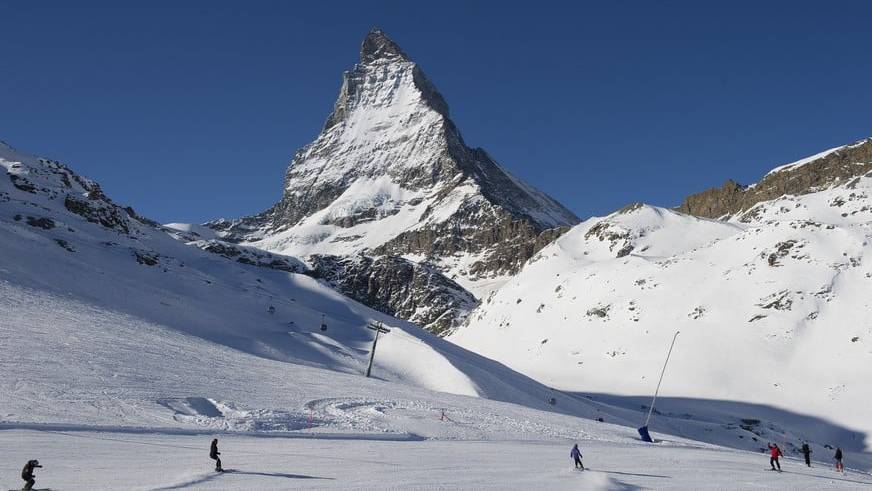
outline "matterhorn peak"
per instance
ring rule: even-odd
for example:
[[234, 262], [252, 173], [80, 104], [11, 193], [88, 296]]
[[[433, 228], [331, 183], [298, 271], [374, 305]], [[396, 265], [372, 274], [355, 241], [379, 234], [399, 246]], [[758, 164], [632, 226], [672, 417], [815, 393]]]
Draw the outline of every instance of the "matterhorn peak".
[[360, 63], [370, 63], [379, 60], [394, 60], [411, 61], [405, 53], [395, 42], [385, 35], [383, 31], [379, 28], [375, 27], [366, 36], [361, 46], [360, 57]]
[[[360, 61], [343, 74], [342, 84], [332, 111], [317, 139], [298, 151], [286, 172], [283, 198], [265, 213], [235, 221], [219, 221], [209, 224], [224, 239], [276, 253], [302, 258], [320, 277], [364, 303], [421, 323], [433, 332], [446, 333], [460, 325], [477, 299], [470, 289], [489, 288], [518, 269], [542, 247], [579, 221], [575, 215], [551, 198], [510, 175], [482, 150], [468, 147], [449, 116], [448, 105], [417, 64], [377, 27], [368, 33], [360, 48]], [[357, 286], [363, 284], [373, 285], [366, 294]]]

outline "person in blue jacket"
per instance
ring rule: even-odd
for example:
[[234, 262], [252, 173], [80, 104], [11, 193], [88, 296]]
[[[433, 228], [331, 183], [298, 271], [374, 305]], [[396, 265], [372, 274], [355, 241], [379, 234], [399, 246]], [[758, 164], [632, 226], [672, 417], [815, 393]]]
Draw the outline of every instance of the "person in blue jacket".
[[577, 469], [585, 470], [582, 461], [582, 454], [581, 454], [577, 444], [575, 444], [572, 449], [570, 455], [574, 461], [575, 467]]

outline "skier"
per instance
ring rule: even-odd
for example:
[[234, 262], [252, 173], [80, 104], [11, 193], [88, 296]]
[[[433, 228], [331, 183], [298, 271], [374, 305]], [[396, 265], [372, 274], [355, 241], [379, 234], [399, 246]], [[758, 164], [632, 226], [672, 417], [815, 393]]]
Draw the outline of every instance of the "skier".
[[[770, 451], [770, 464], [772, 468], [771, 470], [776, 470], [781, 472], [779, 457], [783, 455], [781, 449], [775, 444], [769, 443], [768, 447]], [[777, 469], [775, 468], [777, 464]]]
[[812, 452], [809, 446], [808, 442], [804, 442], [801, 447], [801, 452], [804, 456], [805, 462], [808, 467], [811, 467], [810, 459], [810, 455]]
[[574, 460], [575, 468], [583, 470], [585, 469], [582, 462], [582, 454], [581, 454], [577, 444], [575, 444], [572, 449], [570, 455], [573, 460]]
[[834, 458], [836, 462], [835, 466], [837, 471], [840, 472], [844, 472], [844, 466], [842, 462], [843, 457], [843, 453], [841, 447], [837, 447], [834, 457]]
[[24, 481], [26, 481], [23, 491], [28, 491], [32, 489], [35, 483], [34, 469], [43, 467], [39, 463], [39, 461], [34, 459], [35, 460], [29, 460], [25, 465], [22, 471], [21, 476]]
[[214, 438], [211, 444], [210, 451], [210, 455], [209, 453], [210, 458], [216, 461], [216, 465], [215, 470], [217, 472], [223, 472], [221, 461], [219, 457], [220, 453], [218, 450], [218, 438]]

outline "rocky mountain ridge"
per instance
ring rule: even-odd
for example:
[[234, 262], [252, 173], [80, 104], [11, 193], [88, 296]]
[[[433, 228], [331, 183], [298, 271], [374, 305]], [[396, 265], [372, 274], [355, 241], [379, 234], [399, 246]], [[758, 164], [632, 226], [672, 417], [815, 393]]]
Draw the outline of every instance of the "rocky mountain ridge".
[[728, 219], [751, 208], [758, 203], [775, 199], [784, 195], [801, 195], [811, 193], [842, 184], [872, 170], [872, 137], [847, 145], [841, 146], [820, 153], [805, 159], [773, 169], [758, 182], [752, 186], [744, 186], [732, 180], [728, 180], [719, 188], [714, 188], [688, 196], [676, 210], [699, 217]]

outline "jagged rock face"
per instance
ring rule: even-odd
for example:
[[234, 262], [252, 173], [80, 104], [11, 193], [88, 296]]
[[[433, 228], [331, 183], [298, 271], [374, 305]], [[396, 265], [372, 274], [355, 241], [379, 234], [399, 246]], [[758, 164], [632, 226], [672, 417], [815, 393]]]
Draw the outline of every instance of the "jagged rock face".
[[304, 264], [294, 258], [280, 256], [254, 248], [246, 247], [212, 239], [214, 240], [202, 240], [190, 242], [190, 245], [197, 247], [205, 251], [210, 252], [241, 263], [255, 266], [288, 272], [305, 274], [309, 272]]
[[708, 218], [728, 218], [750, 209], [758, 203], [775, 199], [784, 195], [803, 195], [845, 183], [854, 178], [872, 171], [872, 137], [850, 145], [836, 148], [801, 161], [783, 166], [772, 171], [754, 186], [745, 187], [729, 179], [721, 188], [714, 188], [689, 196], [677, 209], [682, 212]]
[[[131, 207], [121, 208], [105, 195], [98, 184], [73, 172], [65, 165], [54, 160], [39, 158], [21, 153], [0, 141], [0, 161], [13, 188], [20, 192], [21, 201], [30, 204], [34, 209], [34, 213], [48, 212], [54, 209], [44, 203], [60, 203], [69, 212], [91, 222], [126, 235], [135, 235], [135, 229], [130, 219], [149, 225], [153, 223], [138, 216]], [[49, 219], [45, 218], [28, 216], [28, 223], [48, 223]], [[2, 196], [9, 196], [9, 192], [4, 192]]]
[[310, 258], [313, 276], [324, 280], [353, 299], [394, 316], [410, 320], [438, 335], [445, 335], [454, 331], [465, 320], [465, 315], [475, 307], [477, 301], [467, 291], [431, 267], [396, 257], [387, 256], [371, 257], [360, 255], [348, 257], [314, 255]]
[[[380, 30], [373, 30], [362, 43], [359, 63], [344, 75], [339, 95], [322, 131], [314, 141], [297, 152], [286, 173], [283, 197], [274, 207], [258, 215], [237, 220], [220, 220], [208, 224], [222, 239], [304, 259], [314, 255], [356, 256], [360, 254], [399, 257], [426, 265], [433, 274], [440, 273], [471, 290], [483, 279], [503, 278], [518, 271], [524, 261], [579, 220], [574, 214], [549, 197], [522, 182], [501, 168], [485, 151], [468, 147], [450, 117], [447, 103], [417, 64]], [[455, 312], [454, 322], [466, 317], [464, 312]], [[385, 262], [381, 264], [400, 266], [403, 262]]]
[[567, 231], [570, 227], [559, 227], [539, 231], [529, 221], [514, 219], [511, 215], [500, 210], [489, 209], [493, 216], [488, 227], [479, 227], [480, 210], [468, 218], [461, 216], [455, 222], [404, 232], [373, 251], [378, 254], [438, 256], [450, 256], [464, 252], [489, 251], [482, 258], [473, 262], [468, 269], [468, 275], [473, 278], [486, 277], [490, 274], [513, 274], [519, 270], [525, 262], [543, 247]]

